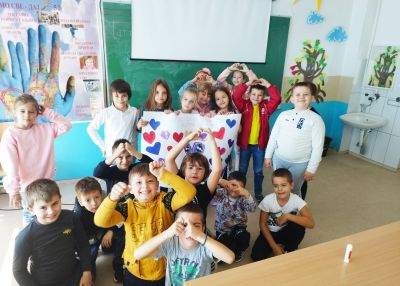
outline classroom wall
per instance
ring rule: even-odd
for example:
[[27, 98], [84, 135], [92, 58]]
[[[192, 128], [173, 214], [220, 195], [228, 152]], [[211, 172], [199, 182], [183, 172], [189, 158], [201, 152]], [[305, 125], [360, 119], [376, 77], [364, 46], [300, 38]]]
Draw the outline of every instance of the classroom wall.
[[[375, 12], [378, 0], [348, 0], [322, 1], [320, 13], [325, 19], [322, 23], [312, 25], [305, 23], [310, 11], [315, 10], [315, 1], [297, 1], [295, 5], [291, 0], [273, 1], [272, 10], [272, 16], [290, 17], [290, 24], [282, 82], [277, 82], [278, 86], [282, 87], [282, 94], [289, 88], [288, 82], [291, 77], [290, 67], [301, 53], [303, 40], [311, 40], [320, 39], [322, 47], [326, 49], [328, 55], [325, 79], [327, 96], [323, 102], [313, 104], [323, 118], [326, 126], [326, 135], [333, 138], [331, 146], [337, 150], [347, 150], [352, 133], [348, 131], [343, 132], [343, 124], [338, 117], [348, 110], [354, 110], [358, 105], [359, 88], [361, 84], [366, 60], [368, 55], [375, 23]], [[90, 140], [86, 132], [87, 123], [77, 123], [70, 132], [56, 141], [57, 169], [57, 179], [77, 178], [86, 175], [91, 175], [93, 168], [102, 157], [98, 149]], [[160, 64], [161, 70], [150, 70], [149, 79], [136, 80], [133, 87], [138, 97], [133, 97], [132, 104], [139, 106], [149, 91], [142, 86], [148, 87], [155, 72], [165, 73], [168, 66]], [[347, 32], [347, 39], [342, 42], [329, 42], [326, 38], [330, 30], [337, 26], [341, 26]], [[129, 31], [121, 28], [118, 32], [121, 39], [120, 45], [129, 45]], [[283, 103], [271, 119], [273, 123], [280, 112], [291, 108], [291, 104]], [[121, 73], [128, 59], [121, 63], [112, 59], [113, 64], [119, 66]], [[173, 83], [172, 88], [173, 92], [179, 88], [179, 84]], [[125, 5], [129, 5], [130, 1], [116, 1]], [[201, 68], [203, 63], [199, 63], [191, 69]], [[175, 78], [181, 78], [183, 74], [175, 74]], [[215, 74], [219, 73], [222, 66], [215, 70]], [[185, 75], [189, 80], [192, 73]], [[262, 67], [257, 71], [262, 73]], [[280, 81], [274, 78], [274, 82]], [[340, 9], [340, 13], [336, 12]]]

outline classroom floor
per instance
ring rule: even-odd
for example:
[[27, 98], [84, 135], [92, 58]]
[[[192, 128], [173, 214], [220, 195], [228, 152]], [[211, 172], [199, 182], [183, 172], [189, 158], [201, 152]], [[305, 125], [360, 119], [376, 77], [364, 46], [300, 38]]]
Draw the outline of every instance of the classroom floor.
[[[316, 222], [316, 228], [308, 230], [300, 247], [303, 248], [392, 222], [400, 220], [400, 173], [392, 171], [357, 158], [348, 154], [340, 154], [330, 149], [327, 157], [323, 158], [315, 180], [310, 183], [306, 200]], [[17, 285], [12, 276], [11, 270], [14, 238], [21, 228], [22, 222], [21, 210], [4, 211], [8, 206], [8, 196], [3, 194], [0, 197], [0, 236], [3, 242], [0, 246], [1, 285], [7, 286], [12, 285]], [[107, 285], [113, 285], [113, 274], [111, 265], [112, 255], [100, 254], [97, 263], [97, 280], [96, 285], [100, 286]], [[230, 265], [218, 265], [218, 271], [250, 263], [250, 249], [259, 232], [258, 222], [259, 210], [249, 215], [248, 229], [252, 235], [250, 248], [246, 251], [241, 262]], [[62, 200], [64, 204], [73, 204], [74, 194], [74, 181], [59, 182], [61, 187], [63, 196]], [[271, 192], [270, 179], [271, 170], [265, 170], [264, 190], [262, 194], [266, 195]], [[207, 220], [209, 228], [213, 229], [214, 209], [210, 206], [209, 215]], [[251, 190], [253, 186], [251, 169], [249, 171], [247, 187]], [[65, 208], [71, 208], [71, 205], [66, 205]]]

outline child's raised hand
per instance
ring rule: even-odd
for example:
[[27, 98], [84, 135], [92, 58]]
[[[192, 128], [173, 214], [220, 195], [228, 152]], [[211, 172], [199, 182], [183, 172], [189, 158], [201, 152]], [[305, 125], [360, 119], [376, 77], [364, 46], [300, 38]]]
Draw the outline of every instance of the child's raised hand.
[[131, 186], [126, 184], [127, 183], [119, 182], [113, 186], [109, 196], [111, 200], [116, 201], [120, 200], [120, 199], [126, 195], [130, 194], [131, 190]]
[[249, 70], [248, 66], [244, 63], [241, 64], [242, 70], [243, 72], [247, 73]]
[[185, 229], [184, 231], [186, 239], [187, 238], [191, 238], [199, 242], [203, 242], [205, 238], [204, 239], [205, 235], [204, 232], [198, 228], [197, 228], [191, 224], [189, 220], [185, 221], [184, 220]]
[[208, 140], [213, 140], [214, 138], [214, 136], [212, 130], [209, 128], [203, 128], [205, 129], [201, 129], [201, 133], [206, 133], [207, 135], [205, 139]]
[[202, 133], [202, 129], [200, 129], [194, 132], [185, 132], [185, 139], [189, 141], [190, 141], [200, 138], [200, 134]]
[[178, 236], [183, 232], [184, 232], [185, 228], [185, 227], [184, 223], [182, 219], [177, 219], [168, 229], [168, 231], [169, 237]]
[[206, 75], [205, 78], [205, 82], [212, 84], [215, 82], [215, 81], [212, 76], [208, 75]]
[[265, 158], [264, 161], [264, 166], [267, 168], [272, 168], [272, 159], [270, 158]]
[[260, 84], [268, 88], [271, 86], [271, 82], [270, 84], [266, 79], [260, 78], [258, 80]]
[[113, 231], [109, 230], [108, 230], [104, 236], [103, 236], [101, 244], [102, 247], [110, 248], [112, 244]]
[[159, 161], [154, 161], [150, 163], [149, 164], [149, 169], [150, 173], [154, 175], [155, 177], [159, 178], [162, 174], [165, 168], [164, 163]]
[[138, 130], [141, 130], [143, 126], [144, 128], [149, 122], [145, 120], [142, 118], [138, 121], [136, 128], [137, 127]]
[[236, 63], [232, 64], [228, 69], [231, 71], [235, 71], [239, 69], [238, 68], [240, 65], [240, 63]]

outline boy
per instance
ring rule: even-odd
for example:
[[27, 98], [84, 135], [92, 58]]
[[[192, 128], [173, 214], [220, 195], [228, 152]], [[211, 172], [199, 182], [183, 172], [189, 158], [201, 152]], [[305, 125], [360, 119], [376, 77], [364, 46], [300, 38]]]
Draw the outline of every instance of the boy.
[[259, 224], [261, 231], [253, 247], [251, 257], [256, 261], [267, 258], [270, 254], [279, 255], [296, 250], [304, 237], [305, 233], [305, 228], [313, 228], [315, 224], [314, 220], [304, 201], [297, 195], [291, 193], [294, 186], [292, 174], [286, 169], [281, 168], [274, 171], [272, 175], [272, 181], [274, 193], [267, 196], [263, 199], [259, 206], [261, 211]]
[[[137, 136], [136, 129], [134, 126], [138, 112], [137, 108], [130, 106], [128, 101], [131, 97], [131, 89], [128, 83], [121, 79], [117, 79], [112, 82], [110, 86], [110, 93], [112, 97], [112, 105], [100, 111], [88, 126], [87, 131], [92, 140], [100, 149], [104, 156], [110, 156], [112, 152], [112, 146], [115, 140], [122, 138], [129, 140], [130, 144], [136, 146], [137, 142]], [[98, 130], [104, 123], [104, 142], [99, 135]]]
[[[113, 187], [108, 197], [105, 198], [95, 215], [95, 224], [102, 227], [110, 227], [119, 223], [123, 222], [126, 234], [126, 242], [123, 256], [126, 269], [124, 276], [124, 285], [141, 285], [149, 283], [151, 280], [152, 285], [164, 285], [165, 281], [165, 269], [166, 263], [164, 258], [156, 261], [151, 258], [135, 261], [134, 256], [134, 250], [145, 241], [167, 229], [173, 222], [173, 212], [191, 201], [196, 193], [194, 186], [178, 176], [171, 173], [164, 169], [163, 163], [158, 161], [154, 161], [149, 164], [141, 163], [133, 167], [129, 175], [129, 181], [130, 185], [120, 182]], [[159, 192], [159, 184], [158, 179], [162, 181], [175, 190], [167, 193], [163, 192]], [[124, 202], [119, 202], [119, 200], [131, 192], [135, 195], [135, 199], [129, 198]]]
[[229, 264], [233, 262], [234, 258], [234, 253], [222, 244], [210, 237], [205, 232], [205, 218], [202, 208], [198, 205], [191, 203], [177, 210], [175, 221], [167, 230], [147, 241], [135, 250], [134, 257], [138, 260], [148, 257], [155, 257], [155, 259], [165, 256], [167, 260], [166, 282], [165, 285], [183, 285], [187, 281], [208, 275], [211, 271], [211, 261], [213, 261], [213, 256]]
[[[120, 139], [115, 141], [112, 147], [112, 154], [108, 156], [105, 160], [100, 162], [96, 167], [93, 174], [96, 177], [105, 181], [108, 195], [111, 191], [112, 187], [119, 182], [123, 182], [128, 184], [129, 179], [128, 179], [130, 170], [138, 163], [133, 163], [134, 158], [144, 163], [149, 163], [153, 161], [151, 158], [144, 154], [139, 153], [126, 139]], [[113, 227], [113, 235], [114, 256], [113, 260], [114, 278], [114, 282], [122, 282], [123, 278], [123, 262], [122, 255], [125, 243], [125, 233], [123, 224]], [[130, 193], [128, 196], [132, 196]]]
[[251, 195], [245, 188], [246, 178], [240, 171], [234, 171], [228, 175], [228, 180], [220, 179], [219, 183], [223, 188], [218, 188], [211, 204], [215, 206], [216, 210], [216, 214], [215, 227], [217, 240], [232, 250], [235, 254], [235, 262], [239, 262], [242, 258], [243, 252], [248, 248], [250, 240], [250, 233], [246, 230], [247, 224], [247, 212], [255, 212], [256, 208], [256, 204]]
[[57, 184], [53, 181], [49, 179], [39, 179], [28, 185], [26, 189], [26, 196], [29, 210], [35, 215], [35, 219], [20, 232], [16, 238], [13, 265], [13, 269], [14, 277], [20, 285], [60, 285], [67, 286], [74, 285], [87, 286], [92, 285], [91, 266], [90, 259], [89, 244], [85, 232], [79, 219], [72, 211], [61, 209], [61, 195]]
[[77, 202], [74, 207], [74, 211], [79, 217], [86, 233], [90, 246], [92, 273], [93, 280], [95, 280], [96, 274], [96, 261], [98, 254], [99, 246], [108, 248], [111, 247], [113, 235], [113, 231], [98, 227], [94, 223], [94, 215], [103, 200], [101, 187], [98, 181], [91, 177], [84, 177], [77, 182], [75, 186], [76, 196]]
[[[250, 82], [250, 84], [255, 84], [250, 86], [250, 95], [247, 101], [243, 97], [247, 90], [249, 83], [239, 86], [233, 93], [233, 100], [237, 108], [242, 114], [241, 124], [242, 129], [238, 136], [238, 143], [240, 150], [239, 170], [246, 176], [250, 158], [253, 155], [254, 185], [255, 199], [259, 202], [263, 199], [262, 190], [262, 183], [264, 178], [263, 173], [263, 162], [269, 134], [269, 117], [277, 108], [281, 101], [281, 96], [276, 86], [272, 86], [266, 79], [260, 79], [255, 81]], [[265, 99], [266, 88], [268, 90], [269, 100]]]
[[111, 192], [112, 187], [119, 182], [128, 183], [128, 177], [130, 170], [138, 163], [132, 164], [135, 158], [142, 163], [149, 163], [153, 161], [151, 158], [144, 154], [140, 153], [131, 145], [127, 139], [119, 139], [114, 142], [112, 148], [112, 152], [105, 160], [100, 162], [96, 167], [93, 172], [93, 176], [105, 181], [107, 189], [107, 195]]

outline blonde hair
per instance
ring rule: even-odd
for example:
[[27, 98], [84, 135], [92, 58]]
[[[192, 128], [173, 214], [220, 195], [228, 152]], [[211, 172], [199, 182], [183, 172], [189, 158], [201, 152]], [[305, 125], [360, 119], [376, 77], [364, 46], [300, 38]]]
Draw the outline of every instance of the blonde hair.
[[22, 104], [24, 105], [29, 103], [33, 103], [35, 107], [37, 112], [39, 112], [39, 105], [37, 101], [32, 95], [24, 93], [24, 94], [21, 95], [17, 97], [14, 103], [14, 110], [18, 104]]

